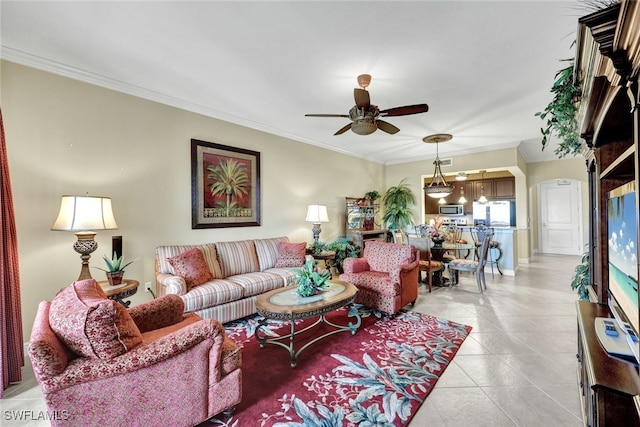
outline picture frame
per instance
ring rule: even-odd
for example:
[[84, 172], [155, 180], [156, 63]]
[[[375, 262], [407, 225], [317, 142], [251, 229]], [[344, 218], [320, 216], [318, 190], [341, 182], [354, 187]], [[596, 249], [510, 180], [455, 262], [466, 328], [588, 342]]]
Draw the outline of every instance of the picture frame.
[[191, 138], [192, 222], [192, 229], [231, 227], [260, 226], [260, 152], [203, 141]]

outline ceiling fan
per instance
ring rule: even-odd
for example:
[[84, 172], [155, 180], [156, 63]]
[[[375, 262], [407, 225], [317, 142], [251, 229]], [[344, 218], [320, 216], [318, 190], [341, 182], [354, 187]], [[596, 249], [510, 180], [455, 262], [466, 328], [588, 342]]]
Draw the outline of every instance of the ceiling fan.
[[380, 119], [381, 117], [409, 115], [428, 112], [428, 104], [420, 104], [397, 107], [383, 110], [379, 110], [378, 106], [370, 103], [370, 99], [369, 92], [365, 89], [370, 83], [371, 79], [371, 75], [363, 74], [356, 77], [360, 88], [354, 88], [355, 105], [349, 110], [349, 114], [305, 114], [306, 117], [340, 117], [349, 118], [353, 121], [340, 129], [333, 135], [340, 135], [350, 129], [355, 133], [361, 135], [367, 135], [372, 133], [379, 129], [387, 133], [392, 134], [398, 133], [400, 129], [389, 123]]

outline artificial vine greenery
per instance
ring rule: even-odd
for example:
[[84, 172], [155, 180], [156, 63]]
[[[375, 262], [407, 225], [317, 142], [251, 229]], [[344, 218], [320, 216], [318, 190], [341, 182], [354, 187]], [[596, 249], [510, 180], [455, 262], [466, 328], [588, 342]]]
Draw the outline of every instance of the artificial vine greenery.
[[578, 136], [577, 109], [577, 103], [580, 93], [580, 89], [574, 82], [573, 76], [574, 66], [574, 59], [565, 59], [570, 62], [569, 66], [557, 72], [555, 76], [555, 81], [550, 91], [555, 95], [553, 99], [542, 112], [535, 113], [535, 115], [546, 121], [546, 127], [541, 128], [542, 137], [542, 151], [548, 145], [550, 136], [557, 136], [561, 141], [558, 147], [554, 152], [560, 159], [568, 155], [576, 155], [580, 153], [582, 146]]

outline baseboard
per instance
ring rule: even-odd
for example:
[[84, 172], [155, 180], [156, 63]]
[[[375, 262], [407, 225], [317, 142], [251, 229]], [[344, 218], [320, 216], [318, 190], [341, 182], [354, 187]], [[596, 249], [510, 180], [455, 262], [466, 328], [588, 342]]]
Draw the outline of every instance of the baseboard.
[[530, 264], [531, 262], [531, 258], [527, 257], [528, 258], [518, 258], [518, 263], [521, 264]]

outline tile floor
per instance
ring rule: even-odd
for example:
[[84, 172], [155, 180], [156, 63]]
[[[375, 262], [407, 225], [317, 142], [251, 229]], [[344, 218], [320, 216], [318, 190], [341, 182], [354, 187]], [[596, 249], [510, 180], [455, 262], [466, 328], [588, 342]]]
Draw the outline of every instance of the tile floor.
[[[435, 288], [431, 294], [421, 285], [419, 298], [414, 310], [470, 325], [473, 330], [410, 424], [411, 427], [468, 426], [582, 426], [576, 372], [576, 320], [575, 307], [576, 295], [569, 286], [574, 266], [579, 263], [579, 256], [535, 256], [531, 264], [521, 265], [517, 277], [487, 274], [487, 290], [483, 295], [478, 293], [474, 277], [469, 273], [461, 273], [460, 283], [454, 288]], [[50, 425], [45, 421], [19, 421], [8, 418], [9, 411], [30, 411], [35, 416], [47, 410], [29, 364], [24, 368], [24, 379], [21, 383], [12, 385], [5, 391], [5, 398], [0, 400], [0, 426], [33, 427]]]

